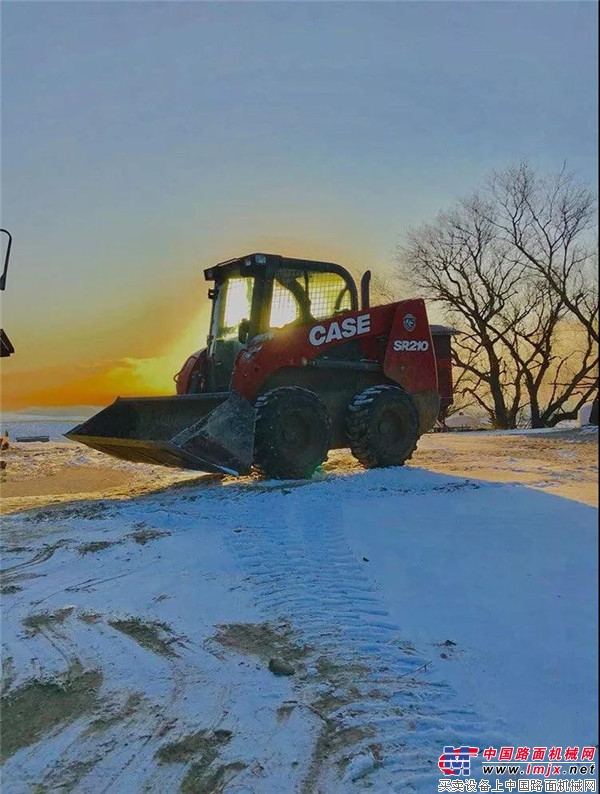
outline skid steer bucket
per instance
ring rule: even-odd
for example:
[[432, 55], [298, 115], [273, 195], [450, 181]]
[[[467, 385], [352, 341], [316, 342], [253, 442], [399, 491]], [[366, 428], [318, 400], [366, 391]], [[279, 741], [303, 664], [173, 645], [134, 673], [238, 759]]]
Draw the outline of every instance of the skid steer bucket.
[[65, 434], [68, 438], [121, 459], [208, 472], [238, 475], [248, 473], [252, 464], [255, 421], [255, 410], [247, 400], [234, 392], [149, 398], [118, 398], [113, 404]]

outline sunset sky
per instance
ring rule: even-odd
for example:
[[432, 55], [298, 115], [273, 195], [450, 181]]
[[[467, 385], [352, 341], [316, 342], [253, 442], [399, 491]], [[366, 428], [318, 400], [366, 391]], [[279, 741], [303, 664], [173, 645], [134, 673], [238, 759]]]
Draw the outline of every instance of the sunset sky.
[[2, 361], [2, 411], [108, 404], [117, 394], [172, 393], [172, 377], [188, 354], [205, 344], [208, 305], [202, 269], [215, 262], [254, 250], [338, 261], [356, 270], [389, 268], [396, 245], [406, 227], [430, 220], [436, 213], [476, 187], [489, 171], [525, 159], [543, 170], [557, 171], [563, 162], [594, 187], [597, 171], [597, 5], [592, 2], [162, 2], [19, 2], [2, 0], [2, 223], [14, 236], [13, 259], [3, 303], [2, 323], [17, 351]]

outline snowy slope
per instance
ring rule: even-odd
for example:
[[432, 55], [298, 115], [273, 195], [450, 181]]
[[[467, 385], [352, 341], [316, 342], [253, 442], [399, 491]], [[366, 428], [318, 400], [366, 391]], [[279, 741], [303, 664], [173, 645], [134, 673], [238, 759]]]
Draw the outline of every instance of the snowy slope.
[[[437, 761], [444, 745], [589, 746], [596, 745], [597, 510], [573, 501], [518, 486], [474, 481], [408, 468], [339, 475], [308, 483], [245, 482], [223, 485], [197, 480], [180, 488], [129, 501], [83, 502], [12, 515], [4, 519], [2, 640], [6, 681], [3, 791], [10, 794], [46, 789], [96, 793], [196, 791], [282, 793], [437, 790]], [[296, 674], [282, 677], [267, 669], [272, 657], [291, 664]]]

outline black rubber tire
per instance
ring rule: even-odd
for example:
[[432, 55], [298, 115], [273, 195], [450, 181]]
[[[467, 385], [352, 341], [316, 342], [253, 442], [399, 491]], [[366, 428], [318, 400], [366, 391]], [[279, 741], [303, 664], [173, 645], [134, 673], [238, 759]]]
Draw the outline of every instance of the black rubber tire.
[[379, 385], [367, 389], [355, 396], [348, 407], [346, 423], [347, 439], [353, 455], [365, 468], [396, 466], [402, 465], [409, 459], [416, 448], [419, 436], [419, 418], [417, 409], [410, 395], [398, 387], [390, 385]]
[[306, 479], [311, 477], [315, 471], [327, 458], [330, 440], [330, 420], [325, 405], [315, 393], [303, 388], [290, 386], [273, 389], [257, 399], [255, 406], [257, 414], [254, 447], [254, 465], [263, 476], [278, 479]]

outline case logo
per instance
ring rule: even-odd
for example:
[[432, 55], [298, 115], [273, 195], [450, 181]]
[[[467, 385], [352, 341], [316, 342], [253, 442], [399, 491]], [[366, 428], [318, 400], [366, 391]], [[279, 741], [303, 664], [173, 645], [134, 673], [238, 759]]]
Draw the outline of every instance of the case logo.
[[323, 325], [317, 325], [312, 328], [309, 333], [309, 341], [314, 346], [319, 346], [336, 340], [340, 340], [358, 335], [366, 334], [370, 332], [370, 313], [356, 317], [347, 317], [340, 322], [334, 321], [327, 327]]
[[414, 330], [416, 326], [416, 319], [413, 314], [407, 313], [403, 319], [403, 324], [405, 329], [410, 332]]

